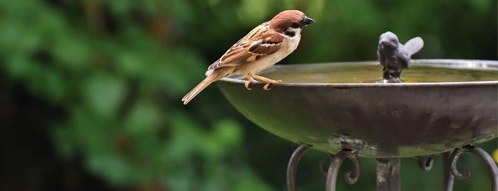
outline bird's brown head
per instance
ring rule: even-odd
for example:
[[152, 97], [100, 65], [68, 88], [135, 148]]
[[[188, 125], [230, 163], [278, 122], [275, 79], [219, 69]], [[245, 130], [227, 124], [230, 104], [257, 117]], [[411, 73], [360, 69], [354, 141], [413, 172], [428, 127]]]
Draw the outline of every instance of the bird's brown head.
[[291, 28], [297, 29], [301, 29], [310, 24], [314, 23], [316, 21], [308, 17], [302, 12], [298, 10], [286, 10], [281, 12], [275, 16], [270, 20], [270, 24], [272, 28], [278, 32], [282, 33], [288, 29]]

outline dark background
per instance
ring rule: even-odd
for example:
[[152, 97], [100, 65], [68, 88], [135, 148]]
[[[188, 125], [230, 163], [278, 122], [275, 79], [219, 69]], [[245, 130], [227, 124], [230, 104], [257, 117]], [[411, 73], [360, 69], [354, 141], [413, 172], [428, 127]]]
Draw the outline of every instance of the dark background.
[[[378, 36], [385, 31], [394, 31], [403, 43], [415, 35], [425, 39], [425, 47], [415, 58], [497, 59], [497, 4], [495, 0], [445, 0], [437, 1], [351, 0], [347, 1], [305, 0], [272, 1], [260, 0], [118, 0], [34, 0], [30, 1], [2, 0], [0, 4], [0, 190], [108, 190], [153, 191], [157, 190], [186, 191], [254, 191], [285, 190], [285, 170], [289, 156], [297, 145], [267, 133], [240, 115], [227, 101], [214, 86], [208, 88], [187, 106], [181, 104], [181, 97], [203, 78], [206, 68], [252, 28], [284, 9], [300, 9], [318, 22], [305, 29], [299, 49], [279, 64], [375, 60]], [[442, 159], [438, 157], [431, 172], [423, 172], [418, 168], [414, 159], [402, 159], [402, 190], [442, 190]], [[312, 150], [303, 158], [299, 167], [298, 184], [301, 190], [324, 190], [325, 177], [320, 172], [319, 163], [328, 161], [327, 155]], [[477, 157], [465, 155], [459, 162], [460, 171], [472, 170], [472, 177], [464, 181], [456, 180], [455, 190], [490, 190], [488, 172]], [[339, 179], [338, 190], [375, 190], [375, 160], [361, 159], [361, 177], [357, 184], [350, 186]], [[490, 153], [498, 147], [494, 140], [480, 145]], [[352, 165], [347, 161], [343, 170]]]

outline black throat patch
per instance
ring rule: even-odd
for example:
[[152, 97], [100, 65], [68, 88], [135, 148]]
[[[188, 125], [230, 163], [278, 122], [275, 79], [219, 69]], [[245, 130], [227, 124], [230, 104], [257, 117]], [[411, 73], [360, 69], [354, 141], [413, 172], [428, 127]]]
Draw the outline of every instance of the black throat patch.
[[295, 36], [295, 32], [293, 31], [285, 31], [285, 33], [284, 34], [290, 37], [294, 37]]

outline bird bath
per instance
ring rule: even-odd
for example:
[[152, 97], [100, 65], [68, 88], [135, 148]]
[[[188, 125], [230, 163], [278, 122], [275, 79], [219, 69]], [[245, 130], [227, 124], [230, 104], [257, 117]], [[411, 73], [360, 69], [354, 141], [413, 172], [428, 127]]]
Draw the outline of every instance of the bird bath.
[[[274, 79], [279, 79], [283, 82], [273, 85], [271, 91], [264, 91], [262, 83], [253, 83], [251, 92], [244, 88], [244, 80], [239, 76], [225, 78], [218, 83], [219, 88], [232, 105], [246, 117], [262, 128], [278, 136], [301, 145], [294, 153], [289, 161], [288, 184], [290, 190], [295, 190], [294, 180], [295, 166], [306, 149], [311, 148], [333, 155], [327, 179], [327, 190], [335, 190], [335, 182], [338, 167], [346, 157], [355, 163], [355, 171], [348, 174], [346, 179], [348, 183], [354, 183], [359, 175], [358, 157], [377, 158], [377, 190], [399, 190], [399, 158], [412, 157], [420, 158], [421, 165], [431, 163], [433, 155], [444, 153], [448, 163], [448, 174], [445, 174], [445, 190], [451, 190], [453, 177], [464, 178], [455, 167], [456, 161], [462, 152], [471, 152], [480, 156], [488, 165], [493, 183], [493, 190], [496, 190], [498, 171], [493, 161], [479, 148], [471, 146], [498, 137], [498, 61], [466, 60], [412, 60], [410, 69], [404, 71], [402, 79], [406, 83], [382, 83], [381, 68], [378, 62], [357, 62], [287, 65], [277, 65], [265, 71], [262, 75]], [[379, 183], [379, 176], [383, 176], [386, 181]]]

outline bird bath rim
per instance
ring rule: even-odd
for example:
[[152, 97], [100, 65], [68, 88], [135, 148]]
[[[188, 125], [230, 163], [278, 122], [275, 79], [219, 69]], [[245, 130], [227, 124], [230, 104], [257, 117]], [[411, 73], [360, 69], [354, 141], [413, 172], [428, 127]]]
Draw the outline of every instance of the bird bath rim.
[[[395, 86], [393, 87], [402, 86], [448, 86], [471, 85], [485, 85], [498, 84], [498, 80], [491, 81], [466, 81], [444, 82], [420, 82], [398, 83], [388, 83], [366, 82], [351, 82], [341, 83], [319, 82], [287, 82], [283, 81], [277, 84], [273, 84], [273, 86], [322, 86], [345, 87], [384, 87]], [[458, 69], [475, 70], [479, 70], [498, 71], [498, 62], [497, 60], [455, 59], [411, 59], [411, 65], [418, 66], [426, 66], [438, 68]], [[284, 67], [292, 67], [332, 64], [340, 65], [359, 64], [379, 65], [379, 61], [347, 61], [345, 62], [335, 62], [313, 63], [309, 63], [286, 65], [276, 65], [263, 72], [262, 75], [271, 72], [282, 69]], [[222, 81], [237, 83], [245, 83], [246, 81], [243, 76], [239, 75], [222, 78]]]

